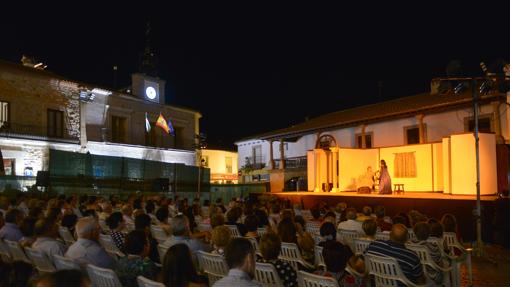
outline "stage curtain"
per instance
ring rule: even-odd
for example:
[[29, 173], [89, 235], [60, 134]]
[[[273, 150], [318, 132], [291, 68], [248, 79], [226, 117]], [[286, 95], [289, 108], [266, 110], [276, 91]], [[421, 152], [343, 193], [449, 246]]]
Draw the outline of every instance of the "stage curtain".
[[397, 178], [411, 178], [416, 177], [417, 173], [416, 168], [415, 152], [406, 152], [404, 153], [396, 153], [394, 162], [395, 176]]

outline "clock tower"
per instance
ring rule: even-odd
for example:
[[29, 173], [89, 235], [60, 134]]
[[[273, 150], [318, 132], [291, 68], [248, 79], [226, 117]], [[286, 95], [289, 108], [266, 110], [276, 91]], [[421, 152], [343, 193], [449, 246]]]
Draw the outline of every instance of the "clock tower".
[[149, 76], [145, 74], [137, 73], [132, 74], [132, 94], [139, 98], [144, 100], [161, 104], [165, 104], [165, 80], [155, 77]]

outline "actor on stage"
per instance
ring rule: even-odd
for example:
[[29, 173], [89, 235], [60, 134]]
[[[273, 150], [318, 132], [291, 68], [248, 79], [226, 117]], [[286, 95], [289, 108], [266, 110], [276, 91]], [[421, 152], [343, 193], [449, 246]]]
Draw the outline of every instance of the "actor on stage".
[[387, 169], [387, 166], [384, 160], [381, 160], [380, 167], [379, 189], [379, 194], [390, 194], [392, 193], [391, 186], [391, 179], [389, 173]]

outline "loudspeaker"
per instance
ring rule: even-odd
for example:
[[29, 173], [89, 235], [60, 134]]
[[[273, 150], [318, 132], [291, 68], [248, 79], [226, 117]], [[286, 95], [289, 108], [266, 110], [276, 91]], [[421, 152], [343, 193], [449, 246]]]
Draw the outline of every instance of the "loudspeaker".
[[49, 171], [38, 171], [36, 178], [36, 186], [40, 186], [47, 187], [49, 186]]
[[158, 178], [153, 180], [153, 191], [169, 191], [169, 182], [168, 178]]

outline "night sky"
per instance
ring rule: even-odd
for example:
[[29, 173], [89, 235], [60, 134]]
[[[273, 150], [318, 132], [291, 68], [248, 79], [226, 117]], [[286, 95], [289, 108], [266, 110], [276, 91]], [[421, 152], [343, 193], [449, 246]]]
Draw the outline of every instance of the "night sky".
[[428, 91], [431, 77], [445, 76], [445, 67], [452, 59], [462, 60], [466, 74], [480, 75], [479, 61], [485, 61], [489, 64], [500, 57], [510, 62], [510, 15], [505, 7], [486, 4], [470, 9], [467, 3], [454, 7], [428, 3], [424, 6], [389, 5], [379, 6], [363, 2], [357, 7], [345, 4], [341, 6], [277, 6], [273, 3], [265, 6], [202, 6], [197, 3], [193, 6], [152, 6], [148, 3], [133, 5], [84, 2], [87, 6], [68, 1], [68, 6], [49, 7], [29, 5], [3, 10], [0, 20], [0, 59], [19, 62], [23, 52], [48, 65], [48, 70], [72, 79], [113, 87], [112, 65], [118, 65], [117, 87], [127, 87], [130, 83], [130, 73], [138, 71], [140, 55], [144, 49], [146, 24], [149, 20], [152, 28], [151, 45], [159, 59], [159, 76], [167, 80], [167, 103], [196, 109], [202, 113], [201, 130], [207, 134], [209, 146], [233, 149], [235, 140], [295, 124], [324, 113]]

